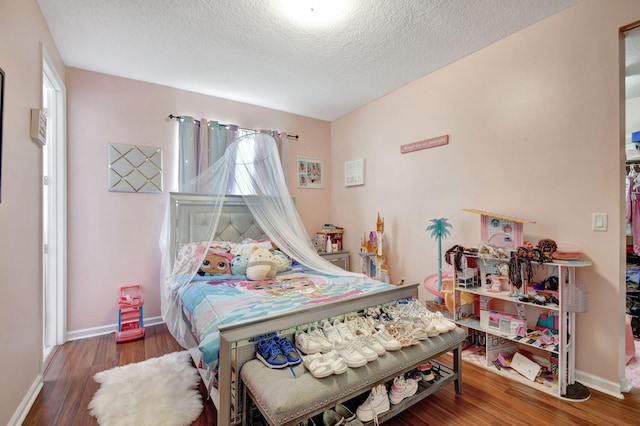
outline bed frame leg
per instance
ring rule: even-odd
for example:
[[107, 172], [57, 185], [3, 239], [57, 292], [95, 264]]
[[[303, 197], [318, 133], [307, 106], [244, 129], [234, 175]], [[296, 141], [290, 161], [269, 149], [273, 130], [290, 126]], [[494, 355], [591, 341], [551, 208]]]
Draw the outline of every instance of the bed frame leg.
[[456, 393], [460, 394], [462, 391], [462, 355], [461, 357], [462, 347], [460, 343], [453, 351], [453, 368], [456, 375], [456, 379], [454, 380]]

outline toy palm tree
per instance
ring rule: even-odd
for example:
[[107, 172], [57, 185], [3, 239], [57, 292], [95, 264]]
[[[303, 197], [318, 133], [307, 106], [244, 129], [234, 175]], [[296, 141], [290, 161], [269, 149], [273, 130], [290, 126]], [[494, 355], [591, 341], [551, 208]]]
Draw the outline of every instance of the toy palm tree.
[[427, 227], [425, 231], [431, 231], [431, 237], [436, 237], [438, 244], [438, 285], [437, 290], [440, 292], [442, 289], [442, 256], [441, 243], [442, 239], [450, 235], [448, 228], [453, 227], [448, 222], [446, 218], [441, 218], [437, 219], [431, 219], [432, 224]]

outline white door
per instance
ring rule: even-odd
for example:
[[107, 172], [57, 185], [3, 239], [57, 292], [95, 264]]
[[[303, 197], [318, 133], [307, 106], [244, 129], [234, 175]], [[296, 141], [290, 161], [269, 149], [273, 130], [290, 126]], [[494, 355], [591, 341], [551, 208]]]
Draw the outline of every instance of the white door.
[[43, 256], [43, 361], [47, 358], [53, 347], [64, 343], [66, 339], [66, 173], [66, 90], [49, 57], [43, 47], [43, 96], [42, 105], [47, 117], [47, 132], [46, 143], [43, 147], [43, 198], [42, 202]]

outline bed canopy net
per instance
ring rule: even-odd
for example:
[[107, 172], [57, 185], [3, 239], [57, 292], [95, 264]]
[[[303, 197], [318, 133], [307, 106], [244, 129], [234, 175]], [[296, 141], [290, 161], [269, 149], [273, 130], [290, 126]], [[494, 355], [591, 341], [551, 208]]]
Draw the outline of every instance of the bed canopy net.
[[227, 148], [223, 156], [195, 179], [179, 188], [179, 193], [207, 195], [209, 212], [206, 223], [201, 225], [208, 227], [204, 235], [209, 235], [208, 240], [198, 245], [185, 244], [170, 251], [168, 235], [169, 227], [175, 227], [176, 223], [168, 223], [168, 213], [163, 230], [161, 247], [163, 259], [161, 277], [162, 316], [172, 334], [181, 345], [187, 347], [188, 327], [184, 320], [180, 300], [183, 295], [192, 284], [205, 257], [207, 250], [201, 247], [209, 247], [215, 239], [226, 198], [241, 196], [256, 222], [267, 237], [289, 258], [322, 274], [327, 278], [348, 276], [356, 282], [368, 279], [365, 275], [346, 271], [327, 261], [318, 255], [302, 223], [285, 181], [275, 140], [269, 134], [253, 133], [238, 138]]

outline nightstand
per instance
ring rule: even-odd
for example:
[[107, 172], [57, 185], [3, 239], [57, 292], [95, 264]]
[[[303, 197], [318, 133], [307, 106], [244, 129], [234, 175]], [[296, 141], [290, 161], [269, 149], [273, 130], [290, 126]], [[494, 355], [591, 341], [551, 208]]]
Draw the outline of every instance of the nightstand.
[[330, 262], [350, 272], [350, 251], [336, 251], [338, 252], [326, 253], [322, 252], [318, 254]]

